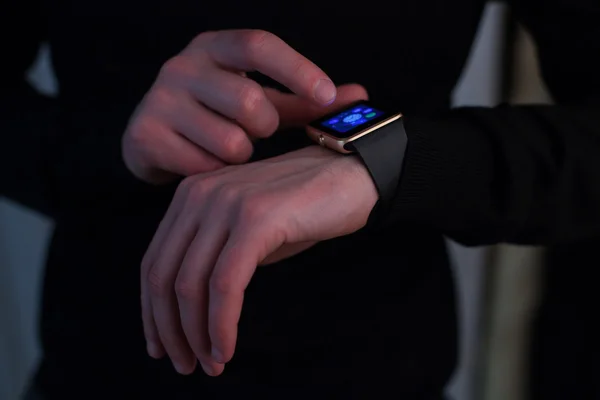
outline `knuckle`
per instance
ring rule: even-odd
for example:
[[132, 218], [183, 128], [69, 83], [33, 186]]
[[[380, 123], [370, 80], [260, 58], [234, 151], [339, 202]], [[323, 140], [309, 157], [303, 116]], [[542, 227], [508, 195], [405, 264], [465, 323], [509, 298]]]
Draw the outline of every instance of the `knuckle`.
[[177, 298], [186, 301], [193, 301], [198, 299], [200, 291], [199, 292], [198, 287], [185, 278], [178, 278], [175, 283], [175, 291]]
[[315, 74], [316, 69], [312, 63], [303, 57], [299, 56], [293, 63], [293, 75], [299, 77], [310, 77], [316, 82], [321, 77]]
[[189, 58], [183, 55], [176, 55], [168, 60], [164, 63], [160, 70], [159, 76], [167, 77], [178, 76], [187, 76], [192, 75], [195, 69], [192, 63]]
[[176, 94], [171, 90], [167, 87], [162, 85], [155, 85], [152, 89], [149, 95], [146, 112], [154, 112], [177, 109], [178, 99]]
[[154, 268], [149, 271], [148, 278], [148, 285], [150, 293], [153, 297], [161, 298], [165, 298], [170, 294], [171, 290], [171, 286], [166, 276], [162, 274]]
[[146, 277], [147, 276], [153, 264], [153, 262], [151, 259], [149, 254], [147, 252], [142, 259], [141, 264], [141, 269], [142, 273], [146, 273]]
[[148, 123], [147, 119], [141, 116], [131, 121], [129, 126], [125, 137], [129, 144], [135, 148], [143, 147], [147, 141], [147, 137], [149, 133], [150, 124]]
[[212, 40], [217, 33], [218, 32], [212, 31], [206, 31], [202, 33], [193, 38], [190, 42], [188, 46], [188, 48], [202, 48], [207, 45], [206, 44]]
[[253, 224], [263, 222], [268, 215], [271, 208], [268, 202], [260, 196], [251, 195], [249, 196], [245, 196], [239, 203], [238, 215], [237, 216], [241, 224]]
[[264, 62], [270, 47], [277, 41], [280, 40], [275, 34], [262, 30], [247, 30], [242, 34], [240, 50], [242, 57], [251, 65], [258, 65]]
[[241, 196], [241, 190], [233, 185], [228, 185], [220, 187], [217, 196], [217, 204], [231, 205], [239, 200]]
[[195, 184], [191, 185], [188, 190], [187, 195], [186, 207], [190, 207], [197, 208], [199, 204], [205, 203], [210, 194], [212, 190], [212, 179], [203, 179], [200, 181], [196, 181]]
[[257, 29], [252, 30], [247, 30], [243, 32], [240, 39], [242, 43], [242, 47], [246, 52], [247, 57], [250, 59], [256, 59], [258, 55], [260, 55], [265, 46], [269, 41], [273, 39], [274, 35], [271, 33], [263, 30]]
[[230, 161], [236, 163], [241, 163], [247, 161], [252, 152], [252, 147], [246, 134], [240, 127], [232, 127], [225, 132], [222, 136], [222, 142], [223, 152]]
[[151, 118], [140, 116], [131, 122], [124, 139], [125, 145], [128, 149], [138, 154], [151, 154], [155, 143], [155, 134], [157, 123]]
[[238, 112], [237, 119], [246, 120], [251, 120], [259, 109], [261, 104], [265, 101], [265, 96], [261, 87], [254, 81], [247, 80], [247, 82], [241, 88], [238, 94], [237, 105], [237, 110]]
[[198, 180], [196, 176], [191, 176], [183, 179], [179, 184], [176, 191], [175, 195], [179, 198], [183, 197], [183, 199], [187, 197], [197, 181]]
[[209, 285], [209, 289], [211, 293], [220, 296], [226, 296], [233, 292], [233, 280], [228, 274], [222, 274], [216, 273], [210, 278]]

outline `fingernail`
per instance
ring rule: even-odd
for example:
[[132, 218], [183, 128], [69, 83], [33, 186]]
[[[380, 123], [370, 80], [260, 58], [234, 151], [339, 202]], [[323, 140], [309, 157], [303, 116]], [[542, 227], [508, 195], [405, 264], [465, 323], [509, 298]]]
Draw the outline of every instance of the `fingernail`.
[[213, 346], [211, 353], [213, 359], [217, 362], [222, 364], [226, 362], [222, 353], [220, 350], [214, 347]]
[[321, 79], [315, 87], [315, 93], [314, 95], [316, 100], [320, 103], [324, 105], [328, 105], [332, 103], [335, 99], [336, 95], [336, 88], [332, 81], [328, 79]]

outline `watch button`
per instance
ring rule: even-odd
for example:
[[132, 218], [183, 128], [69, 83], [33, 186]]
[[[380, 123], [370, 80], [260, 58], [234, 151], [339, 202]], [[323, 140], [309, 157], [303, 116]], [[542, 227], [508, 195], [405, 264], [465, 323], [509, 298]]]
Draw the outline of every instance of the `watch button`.
[[324, 146], [325, 139], [323, 135], [320, 135], [319, 138], [319, 144], [322, 146]]

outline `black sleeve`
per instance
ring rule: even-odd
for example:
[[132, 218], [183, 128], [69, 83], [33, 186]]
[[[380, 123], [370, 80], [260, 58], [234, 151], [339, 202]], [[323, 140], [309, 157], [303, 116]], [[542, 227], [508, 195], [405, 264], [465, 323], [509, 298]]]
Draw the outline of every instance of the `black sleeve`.
[[162, 189], [145, 184], [133, 177], [126, 168], [121, 158], [121, 138], [130, 116], [141, 96], [124, 96], [110, 103], [66, 105], [60, 97], [52, 98], [40, 94], [27, 83], [26, 74], [37, 55], [41, 43], [47, 39], [46, 18], [42, 0], [27, 2], [12, 0], [0, 7], [1, 22], [0, 47], [3, 53], [9, 56], [0, 63], [0, 80], [2, 84], [0, 92], [0, 194], [51, 216], [55, 217], [62, 213], [84, 208], [95, 209], [106, 209], [112, 204], [125, 204], [124, 199], [152, 194]]
[[394, 222], [412, 220], [426, 224], [465, 244], [474, 245], [505, 242], [548, 245], [573, 241], [600, 235], [600, 0], [517, 0], [513, 6], [515, 13], [532, 34], [537, 45], [543, 76], [557, 105], [549, 106], [502, 106], [495, 108], [458, 108], [436, 118], [405, 117], [406, 128], [409, 139], [403, 176], [388, 220]]

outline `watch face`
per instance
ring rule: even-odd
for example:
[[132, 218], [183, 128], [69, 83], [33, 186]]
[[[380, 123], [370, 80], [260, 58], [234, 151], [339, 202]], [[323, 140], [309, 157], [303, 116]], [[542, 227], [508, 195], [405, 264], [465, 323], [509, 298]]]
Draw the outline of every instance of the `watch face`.
[[393, 115], [372, 106], [366, 101], [360, 101], [346, 108], [330, 114], [310, 123], [311, 127], [329, 134], [337, 138], [342, 139], [349, 138], [378, 123]]

